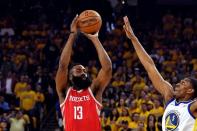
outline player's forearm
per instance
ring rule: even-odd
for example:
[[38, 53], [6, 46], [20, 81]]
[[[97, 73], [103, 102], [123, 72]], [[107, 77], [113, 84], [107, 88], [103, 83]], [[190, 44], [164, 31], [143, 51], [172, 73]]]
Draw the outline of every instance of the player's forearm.
[[72, 47], [76, 37], [76, 34], [72, 33], [69, 35], [69, 37], [63, 50], [61, 54], [60, 59], [59, 66], [68, 67], [69, 64], [72, 51]]
[[138, 56], [141, 62], [146, 70], [150, 70], [148, 69], [153, 66], [154, 65], [155, 65], [152, 59], [145, 50], [142, 46], [137, 37], [135, 36], [131, 38], [131, 40]]
[[112, 69], [112, 64], [110, 59], [107, 53], [100, 42], [99, 39], [95, 39], [94, 41], [93, 39], [93, 43], [97, 51], [99, 59], [100, 62], [103, 70], [107, 72], [110, 71], [111, 73]]

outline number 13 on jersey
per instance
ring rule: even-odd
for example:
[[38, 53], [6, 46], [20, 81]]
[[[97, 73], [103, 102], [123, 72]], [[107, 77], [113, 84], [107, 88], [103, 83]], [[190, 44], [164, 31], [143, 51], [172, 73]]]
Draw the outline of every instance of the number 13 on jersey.
[[83, 119], [83, 110], [82, 106], [74, 106], [74, 119], [80, 120]]

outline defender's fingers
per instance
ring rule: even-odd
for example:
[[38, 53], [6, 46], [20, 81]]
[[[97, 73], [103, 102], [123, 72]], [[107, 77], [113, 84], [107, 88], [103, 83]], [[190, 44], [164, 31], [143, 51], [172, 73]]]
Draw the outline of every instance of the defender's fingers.
[[127, 25], [123, 25], [124, 30], [127, 32], [128, 32], [129, 28]]
[[128, 33], [129, 35], [129, 33], [125, 25], [124, 24], [123, 28], [127, 36]]
[[127, 28], [131, 28], [131, 25], [129, 20], [127, 16], [126, 16], [122, 19], [124, 19], [124, 22], [127, 27]]
[[126, 32], [126, 25], [123, 25], [123, 28]]

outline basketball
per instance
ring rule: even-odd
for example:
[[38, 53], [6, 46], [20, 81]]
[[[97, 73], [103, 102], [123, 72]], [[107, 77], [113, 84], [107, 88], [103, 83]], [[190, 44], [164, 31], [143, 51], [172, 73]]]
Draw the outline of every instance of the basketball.
[[79, 16], [78, 21], [78, 27], [81, 32], [87, 33], [89, 34], [93, 34], [99, 31], [101, 27], [102, 23], [102, 21], [101, 17], [98, 12], [97, 12], [93, 10], [87, 10], [83, 11]]

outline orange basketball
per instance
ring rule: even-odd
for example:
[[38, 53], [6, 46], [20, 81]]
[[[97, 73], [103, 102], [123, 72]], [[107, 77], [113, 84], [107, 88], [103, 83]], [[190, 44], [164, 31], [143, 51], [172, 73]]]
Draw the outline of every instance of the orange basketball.
[[98, 12], [97, 12], [93, 10], [87, 10], [83, 11], [79, 16], [78, 21], [78, 27], [80, 30], [82, 32], [90, 34], [93, 34], [99, 31], [101, 27], [102, 23], [102, 21], [101, 17]]

